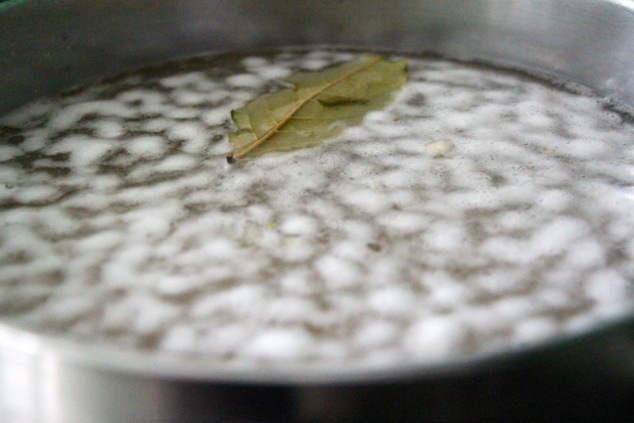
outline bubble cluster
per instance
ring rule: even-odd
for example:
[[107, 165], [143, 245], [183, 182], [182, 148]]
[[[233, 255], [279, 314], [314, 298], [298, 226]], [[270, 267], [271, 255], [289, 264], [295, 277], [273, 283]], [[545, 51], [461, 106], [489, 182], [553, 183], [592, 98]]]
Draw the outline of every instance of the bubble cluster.
[[0, 120], [0, 316], [5, 322], [49, 334], [172, 354], [203, 355], [223, 363], [339, 362], [359, 366], [406, 360], [433, 360], [531, 343], [559, 333], [580, 330], [631, 309], [634, 292], [634, 129], [625, 118], [586, 94], [567, 91], [517, 73], [435, 59], [410, 58], [410, 80], [385, 110], [370, 113], [363, 122], [320, 148], [273, 154], [228, 166], [223, 158], [229, 147], [223, 135], [232, 128], [229, 112], [261, 94], [284, 87], [281, 79], [298, 70], [313, 70], [354, 58], [358, 53], [320, 50], [208, 58], [134, 73], [30, 104]]

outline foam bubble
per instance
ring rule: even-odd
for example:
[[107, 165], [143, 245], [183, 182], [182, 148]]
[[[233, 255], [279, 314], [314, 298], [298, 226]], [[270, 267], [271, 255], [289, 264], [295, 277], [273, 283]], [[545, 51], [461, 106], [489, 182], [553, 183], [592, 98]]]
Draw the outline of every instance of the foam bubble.
[[461, 326], [456, 322], [447, 318], [437, 317], [423, 320], [414, 324], [410, 327], [405, 335], [404, 346], [412, 355], [428, 360], [441, 360], [445, 358], [454, 351], [459, 349], [460, 344], [464, 342], [465, 332]]
[[290, 328], [288, 329], [276, 329], [270, 330], [259, 335], [244, 347], [243, 354], [247, 357], [256, 359], [273, 360], [279, 360], [296, 359], [308, 356], [311, 352], [313, 342], [311, 336], [305, 331], [298, 328]]
[[258, 78], [251, 74], [239, 74], [228, 77], [226, 81], [231, 85], [238, 87], [247, 87], [251, 88], [260, 86], [262, 83], [262, 79]]
[[12, 146], [1, 145], [0, 148], [0, 162], [8, 161], [11, 160], [21, 154], [22, 152], [19, 148]]
[[129, 139], [126, 143], [126, 148], [129, 153], [141, 158], [160, 158], [167, 150], [167, 146], [163, 138], [158, 136], [148, 136], [141, 136]]
[[326, 256], [319, 258], [315, 264], [316, 269], [327, 284], [333, 289], [337, 290], [338, 289], [347, 288], [359, 284], [359, 273], [356, 265], [349, 261], [336, 256]]
[[47, 150], [48, 154], [65, 153], [70, 153], [73, 165], [77, 167], [84, 167], [95, 163], [104, 157], [108, 153], [118, 147], [114, 141], [78, 135], [71, 135], [52, 144]]
[[399, 317], [405, 316], [411, 314], [415, 305], [415, 297], [410, 290], [396, 286], [377, 289], [370, 292], [367, 299], [367, 304], [370, 309], [384, 316]]

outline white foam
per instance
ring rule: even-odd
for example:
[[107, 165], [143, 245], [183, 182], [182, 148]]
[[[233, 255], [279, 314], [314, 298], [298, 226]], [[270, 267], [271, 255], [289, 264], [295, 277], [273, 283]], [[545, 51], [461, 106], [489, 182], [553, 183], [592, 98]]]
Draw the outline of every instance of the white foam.
[[299, 359], [310, 355], [313, 343], [311, 337], [305, 330], [290, 328], [288, 329], [276, 329], [270, 330], [259, 335], [244, 347], [243, 353], [247, 358], [270, 360], [278, 360]]
[[250, 311], [254, 311], [265, 296], [263, 287], [256, 285], [242, 285], [217, 293], [213, 294], [196, 301], [191, 310], [192, 315], [198, 317], [208, 316], [212, 315], [220, 310], [231, 310], [235, 312], [248, 314]]
[[153, 298], [144, 298], [142, 297], [138, 299], [138, 305], [134, 306], [141, 308], [145, 311], [137, 314], [133, 324], [133, 329], [140, 334], [150, 334], [158, 331], [163, 327], [167, 325], [172, 321], [176, 319], [178, 315], [182, 312], [178, 306], [157, 300]]
[[182, 154], [170, 156], [161, 161], [159, 164], [154, 167], [154, 171], [161, 172], [181, 172], [193, 169], [198, 163], [198, 159], [192, 155]]
[[376, 322], [370, 322], [358, 329], [354, 336], [354, 343], [361, 348], [370, 349], [384, 347], [397, 339], [399, 333], [397, 326], [392, 323], [380, 321]]
[[317, 314], [318, 310], [312, 301], [303, 298], [299, 298], [292, 296], [273, 299], [267, 307], [264, 313], [264, 319], [268, 321], [282, 324], [301, 323], [305, 321], [308, 315]]
[[246, 67], [248, 68], [252, 68], [257, 71], [257, 69], [258, 69], [268, 64], [268, 60], [266, 58], [262, 57], [253, 56], [249, 56], [241, 60], [241, 64]]
[[340, 184], [339, 192], [340, 200], [344, 203], [353, 207], [357, 210], [364, 211], [371, 213], [377, 213], [388, 208], [390, 204], [387, 197], [383, 193], [368, 189], [364, 190], [360, 189], [355, 189], [346, 184]]
[[21, 177], [25, 173], [24, 170], [17, 166], [10, 164], [0, 164], [0, 182], [3, 184], [12, 186], [16, 184]]
[[399, 234], [416, 233], [430, 226], [430, 220], [425, 216], [417, 213], [399, 212], [388, 212], [383, 214], [379, 219], [379, 222], [391, 231], [393, 231]]
[[38, 185], [27, 188], [29, 189], [16, 190], [12, 197], [18, 202], [25, 204], [46, 202], [47, 201], [52, 201], [58, 198], [61, 194], [59, 189], [55, 187], [43, 185]]
[[257, 74], [263, 78], [270, 79], [281, 79], [286, 77], [290, 75], [291, 73], [290, 69], [282, 66], [261, 66], [256, 70]]
[[496, 310], [494, 314], [508, 321], [515, 321], [531, 314], [535, 308], [535, 304], [530, 301], [530, 299], [522, 297], [508, 297], [499, 300], [492, 304], [493, 309]]
[[111, 249], [121, 242], [122, 238], [120, 234], [116, 231], [102, 231], [86, 237], [77, 243], [76, 248], [77, 253], [105, 250]]
[[586, 292], [588, 296], [598, 303], [603, 304], [618, 303], [620, 299], [627, 295], [628, 288], [630, 288], [630, 283], [614, 270], [610, 269], [603, 269], [605, 270], [600, 270], [591, 276], [586, 287]]
[[[379, 366], [412, 358], [434, 360], [449, 356], [539, 341], [562, 331], [578, 330], [631, 308], [634, 248], [632, 127], [602, 108], [601, 103], [500, 72], [440, 61], [411, 59], [409, 81], [390, 106], [367, 115], [364, 121], [320, 148], [270, 155], [229, 165], [225, 161], [231, 110], [258, 96], [264, 87], [275, 89], [292, 69], [321, 67], [350, 57], [350, 53], [318, 51], [219, 60], [203, 71], [175, 70], [173, 76], [133, 76], [34, 106], [6, 119], [25, 129], [0, 150], [0, 191], [2, 231], [0, 237], [0, 296], [3, 304], [19, 304], [25, 311], [3, 306], [0, 315], [35, 329], [133, 348], [144, 348], [176, 354], [200, 354], [229, 366], [264, 361], [271, 365], [324, 362], [356, 366]], [[450, 154], [430, 158], [428, 145], [440, 141], [456, 146]]]
[[320, 70], [329, 64], [329, 61], [321, 59], [314, 58], [312, 59], [308, 59], [301, 62], [301, 67], [304, 69], [312, 71]]
[[167, 77], [160, 80], [161, 85], [168, 88], [177, 88], [186, 87], [190, 85], [194, 85], [198, 83], [203, 82], [208, 83], [208, 78], [201, 72], [188, 72], [190, 73], [179, 74], [179, 75]]
[[[241, 349], [244, 343], [248, 341], [251, 334], [249, 328], [244, 325], [238, 324], [230, 324], [220, 327], [211, 329], [203, 336], [198, 340], [197, 347], [202, 353], [209, 352], [219, 356], [232, 354], [235, 351]], [[217, 342], [220, 338], [223, 342]]]
[[531, 251], [534, 256], [545, 255], [556, 255], [561, 253], [577, 239], [581, 238], [588, 233], [589, 229], [588, 224], [578, 219], [567, 217], [562, 217], [546, 224], [535, 232], [530, 241], [531, 247]]
[[458, 350], [461, 342], [463, 342], [466, 333], [458, 323], [447, 318], [437, 317], [423, 320], [414, 324], [410, 327], [405, 335], [404, 348], [414, 356], [423, 358], [426, 360], [441, 360], [445, 358], [454, 351]]
[[317, 222], [312, 218], [308, 216], [304, 215], [293, 215], [286, 218], [283, 222], [280, 228], [282, 232], [291, 235], [302, 235], [306, 236], [314, 234], [318, 228]]
[[[469, 289], [462, 284], [457, 283], [447, 276], [444, 281], [440, 283], [435, 283], [432, 292], [431, 290], [430, 302], [434, 305], [441, 307], [458, 307], [463, 303], [469, 300], [469, 298], [472, 294]], [[432, 277], [435, 279], [439, 277], [437, 274]]]
[[200, 111], [195, 108], [187, 108], [182, 107], [178, 108], [170, 108], [160, 111], [169, 118], [176, 119], [192, 119], [197, 117], [200, 115]]
[[113, 100], [101, 100], [99, 101], [89, 101], [76, 104], [71, 104], [60, 110], [54, 115], [48, 123], [49, 128], [57, 130], [68, 130], [85, 116], [91, 114], [98, 114], [115, 117], [126, 118], [134, 117], [139, 113], [133, 108], [125, 105], [120, 102]]
[[22, 152], [19, 148], [12, 146], [4, 145], [0, 145], [0, 162], [11, 160], [21, 154], [22, 154]]
[[173, 94], [173, 99], [178, 103], [187, 106], [197, 105], [206, 101], [206, 97], [205, 93], [198, 92], [189, 90], [182, 90]]
[[333, 246], [331, 251], [334, 255], [347, 260], [363, 263], [367, 255], [368, 244], [363, 242], [363, 240], [347, 240], [337, 244]]
[[262, 80], [259, 78], [251, 74], [236, 74], [238, 75], [233, 75], [227, 78], [226, 82], [227, 81], [230, 85], [238, 87], [247, 87], [251, 88], [258, 87], [262, 84]]
[[172, 119], [162, 118], [146, 119], [142, 122], [140, 128], [143, 130], [150, 132], [161, 132], [174, 125], [174, 121]]
[[129, 153], [141, 158], [148, 158], [152, 159], [161, 157], [167, 150], [167, 146], [164, 139], [158, 136], [137, 136], [126, 141], [126, 148]]
[[467, 238], [461, 225], [442, 222], [430, 223], [428, 230], [425, 233], [425, 241], [429, 249], [440, 251], [449, 251], [449, 252], [458, 250], [460, 246], [464, 244]]
[[169, 352], [182, 353], [189, 352], [196, 349], [196, 329], [190, 325], [184, 324], [171, 327], [161, 341], [161, 348]]
[[44, 117], [49, 113], [50, 113], [55, 104], [54, 102], [46, 100], [37, 100], [21, 107], [9, 114], [0, 117], [0, 123], [9, 126], [23, 127], [28, 125], [30, 121]]
[[585, 240], [581, 240], [576, 242], [568, 248], [568, 256], [566, 262], [567, 265], [579, 270], [584, 269], [589, 269], [607, 265], [606, 264], [606, 251], [598, 241], [593, 239], [589, 239]]
[[106, 138], [116, 138], [121, 137], [124, 133], [123, 125], [119, 121], [113, 120], [100, 120], [92, 124], [95, 129], [95, 135], [99, 137]]
[[318, 259], [315, 264], [315, 267], [328, 286], [335, 290], [349, 288], [358, 284], [359, 282], [359, 270], [355, 264], [339, 257], [331, 256], [327, 255]]
[[209, 125], [220, 125], [229, 120], [231, 109], [222, 107], [218, 107], [210, 110], [204, 111], [201, 115], [202, 120]]
[[157, 282], [156, 289], [161, 295], [168, 296], [178, 296], [192, 292], [198, 288], [201, 284], [190, 278], [183, 276], [177, 276], [169, 275], [159, 279]]
[[514, 332], [514, 339], [519, 342], [534, 342], [537, 340], [543, 339], [551, 335], [557, 331], [557, 324], [552, 319], [540, 317], [529, 319], [518, 323]]
[[75, 294], [75, 295], [58, 299], [58, 301], [50, 302], [46, 311], [51, 317], [61, 322], [66, 322], [79, 319], [84, 315], [89, 314], [94, 307], [95, 300], [89, 297]]
[[410, 315], [415, 307], [415, 296], [408, 289], [395, 286], [393, 287], [377, 289], [369, 293], [367, 300], [367, 305], [369, 309], [374, 311], [383, 316], [396, 317], [401, 317]]
[[45, 129], [34, 129], [36, 130], [27, 131], [24, 135], [25, 138], [24, 141], [20, 143], [20, 147], [23, 151], [27, 152], [31, 152], [36, 151], [43, 148], [47, 144], [49, 135], [49, 130]]
[[299, 269], [295, 269], [283, 275], [280, 280], [280, 286], [287, 292], [294, 295], [302, 295], [310, 293], [314, 291], [315, 287], [311, 280], [312, 278], [311, 272], [308, 269], [300, 268]]
[[201, 126], [192, 124], [192, 126], [187, 129], [181, 127], [179, 135], [186, 139], [186, 140], [181, 147], [182, 152], [193, 154], [199, 154], [203, 153], [207, 150], [209, 142], [209, 133]]
[[316, 251], [314, 245], [311, 241], [297, 237], [289, 237], [284, 239], [284, 245], [279, 255], [280, 258], [287, 262], [292, 262], [301, 263], [306, 261], [315, 255]]
[[49, 147], [46, 151], [51, 154], [62, 153], [70, 153], [73, 165], [79, 168], [93, 164], [103, 158], [109, 152], [113, 151], [118, 146], [114, 141], [78, 135], [71, 135], [61, 140], [57, 141]]

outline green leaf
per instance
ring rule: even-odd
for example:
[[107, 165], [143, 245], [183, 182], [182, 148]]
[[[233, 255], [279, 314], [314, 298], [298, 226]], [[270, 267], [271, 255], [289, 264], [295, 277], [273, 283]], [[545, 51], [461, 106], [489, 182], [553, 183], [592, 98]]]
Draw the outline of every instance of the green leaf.
[[304, 72], [295, 74], [287, 78], [286, 82], [293, 84], [294, 88], [287, 89], [255, 99], [242, 108], [234, 110], [231, 115], [238, 129], [229, 134], [229, 141], [234, 150], [226, 155], [229, 163], [236, 159], [255, 157], [274, 151], [286, 151], [319, 145], [342, 131], [346, 126], [359, 124], [368, 112], [381, 109], [391, 101], [392, 93], [403, 85], [407, 78], [407, 61], [388, 62], [377, 56], [364, 56], [358, 60], [346, 63], [317, 72]]

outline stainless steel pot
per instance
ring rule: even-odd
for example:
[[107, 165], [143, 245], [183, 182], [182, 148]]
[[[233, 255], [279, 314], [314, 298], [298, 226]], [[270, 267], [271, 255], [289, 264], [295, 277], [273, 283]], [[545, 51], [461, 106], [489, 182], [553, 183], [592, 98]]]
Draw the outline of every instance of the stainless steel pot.
[[[51, 339], [0, 324], [0, 422], [91, 422], [328, 421], [581, 420], [626, 420], [634, 411], [634, 316], [629, 315], [580, 335], [565, 337], [526, 349], [432, 365], [400, 364], [369, 372], [325, 368], [308, 371], [291, 367], [281, 370], [230, 371], [212, 363], [85, 346], [67, 341]], [[266, 2], [253, 0], [41, 1], [12, 1], [0, 3], [0, 114], [38, 96], [49, 94], [83, 81], [163, 61], [209, 52], [293, 45], [334, 44], [412, 52], [430, 51], [463, 59], [477, 59], [563, 78], [595, 88], [599, 94], [634, 106], [634, 0], [423, 0], [383, 1], [323, 0], [316, 2], [285, 0]]]

